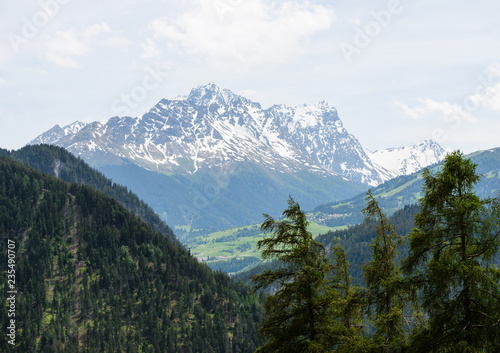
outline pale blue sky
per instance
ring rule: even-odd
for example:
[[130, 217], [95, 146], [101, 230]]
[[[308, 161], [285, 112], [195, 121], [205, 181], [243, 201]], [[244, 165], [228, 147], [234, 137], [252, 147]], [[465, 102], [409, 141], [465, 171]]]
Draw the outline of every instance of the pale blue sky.
[[461, 149], [466, 152], [500, 146], [500, 4], [497, 0], [471, 1], [452, 0], [330, 1], [203, 0], [124, 0], [120, 1], [72, 0], [21, 1], [0, 3], [0, 148], [18, 148], [56, 124], [63, 125], [76, 121], [104, 121], [115, 115], [139, 115], [162, 99], [188, 94], [191, 88], [211, 82], [245, 96], [268, 107], [274, 104], [297, 105], [325, 100], [337, 109], [346, 128], [368, 149], [396, 147], [431, 138], [450, 149]]

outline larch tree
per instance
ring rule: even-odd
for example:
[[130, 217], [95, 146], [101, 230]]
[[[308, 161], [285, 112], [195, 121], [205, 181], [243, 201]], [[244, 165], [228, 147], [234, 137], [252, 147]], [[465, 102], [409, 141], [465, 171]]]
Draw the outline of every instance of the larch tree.
[[415, 227], [409, 235], [409, 253], [403, 264], [404, 271], [409, 277], [408, 282], [419, 290], [418, 295], [427, 319], [426, 325], [415, 331], [410, 351], [421, 352], [500, 352], [500, 293], [499, 288], [500, 272], [495, 262], [499, 249], [500, 216], [498, 199], [480, 199], [474, 192], [474, 186], [480, 178], [476, 171], [476, 165], [458, 151], [450, 154], [445, 158], [442, 169], [433, 175], [428, 169], [424, 169], [424, 195], [420, 202], [421, 211], [415, 216]]
[[258, 242], [258, 246], [262, 251], [262, 259], [270, 259], [279, 260], [283, 266], [275, 270], [268, 270], [258, 275], [252, 277], [256, 290], [278, 284], [276, 292], [266, 298], [264, 321], [259, 330], [269, 341], [255, 352], [331, 352], [334, 325], [332, 311], [332, 299], [327, 279], [332, 267], [326, 255], [324, 246], [314, 240], [311, 233], [307, 230], [308, 222], [304, 213], [296, 202], [291, 197], [288, 202], [288, 208], [283, 213], [284, 219], [276, 220], [265, 214], [265, 220], [261, 226], [262, 230], [272, 234]]
[[355, 353], [368, 352], [367, 342], [362, 335], [363, 324], [362, 320], [363, 308], [363, 302], [362, 293], [359, 287], [353, 285], [352, 277], [350, 273], [350, 268], [345, 251], [339, 241], [330, 248], [333, 267], [330, 283], [330, 294], [333, 300], [332, 305], [334, 320], [332, 333], [334, 334], [333, 347], [333, 351], [341, 353]]
[[409, 321], [404, 314], [408, 296], [404, 288], [402, 272], [398, 262], [398, 256], [399, 250], [403, 243], [403, 239], [397, 234], [395, 229], [383, 211], [379, 206], [372, 193], [368, 190], [367, 197], [367, 206], [363, 211], [367, 221], [376, 220], [376, 236], [371, 245], [373, 253], [372, 260], [363, 266], [363, 274], [365, 285], [365, 301], [368, 314], [375, 328], [375, 332], [371, 340], [371, 350], [376, 351], [396, 351], [406, 345], [406, 337], [409, 331], [405, 329], [405, 324]]

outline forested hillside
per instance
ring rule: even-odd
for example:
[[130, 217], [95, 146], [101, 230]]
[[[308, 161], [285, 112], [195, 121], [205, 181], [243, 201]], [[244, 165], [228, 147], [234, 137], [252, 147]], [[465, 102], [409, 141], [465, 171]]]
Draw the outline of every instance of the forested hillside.
[[73, 182], [90, 186], [117, 200], [152, 226], [155, 231], [159, 231], [165, 236], [175, 239], [174, 233], [146, 203], [125, 187], [115, 183], [105, 177], [102, 173], [91, 167], [81, 159], [76, 157], [63, 148], [49, 145], [30, 145], [16, 151], [9, 152], [4, 150], [3, 153], [42, 172], [55, 176], [69, 183]]
[[[9, 344], [6, 339], [0, 341], [0, 352], [57, 351], [62, 352], [253, 352], [260, 343], [256, 329], [261, 321], [262, 311], [260, 298], [251, 294], [247, 286], [230, 280], [225, 274], [212, 272], [209, 268], [200, 264], [176, 242], [158, 232], [115, 200], [88, 186], [75, 183], [70, 184], [3, 156], [0, 160], [0, 240], [3, 249], [11, 249], [0, 252], [1, 275], [0, 280], [0, 293], [15, 289], [15, 346]], [[2, 327], [8, 327], [12, 318], [8, 316], [9, 302], [2, 300], [0, 320]], [[79, 175], [69, 167], [60, 169], [59, 174]], [[7, 271], [14, 270], [15, 282], [8, 282]], [[40, 161], [50, 163], [51, 157]]]

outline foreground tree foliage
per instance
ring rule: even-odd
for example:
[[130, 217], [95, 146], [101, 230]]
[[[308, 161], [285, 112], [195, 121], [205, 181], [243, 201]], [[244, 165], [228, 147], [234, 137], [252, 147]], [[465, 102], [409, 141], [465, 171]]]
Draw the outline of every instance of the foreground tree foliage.
[[328, 291], [332, 297], [333, 312], [334, 318], [334, 331], [335, 337], [332, 348], [336, 351], [341, 352], [364, 352], [367, 348], [362, 336], [362, 315], [363, 307], [362, 292], [360, 288], [352, 284], [352, 277], [350, 273], [350, 267], [343, 248], [338, 241], [331, 249], [331, 255], [333, 267], [332, 279], [329, 284], [331, 287]]
[[415, 217], [416, 228], [411, 232], [408, 257], [404, 262], [404, 270], [411, 276], [409, 282], [420, 290], [420, 296], [428, 321], [425, 326], [419, 328], [415, 333], [411, 351], [420, 352], [478, 352], [485, 351], [498, 352], [500, 348], [500, 298], [499, 285], [500, 273], [494, 261], [499, 249], [499, 209], [498, 200], [488, 199], [481, 199], [474, 194], [473, 188], [480, 178], [476, 171], [476, 165], [464, 158], [460, 152], [454, 152], [445, 159], [442, 171], [432, 175], [428, 169], [424, 171], [424, 196], [420, 203], [421, 211]]
[[365, 283], [365, 300], [367, 313], [375, 328], [375, 332], [372, 338], [370, 346], [372, 351], [397, 351], [406, 346], [406, 338], [408, 331], [405, 331], [405, 324], [410, 320], [404, 316], [404, 310], [407, 305], [408, 294], [402, 285], [403, 281], [402, 272], [398, 264], [398, 254], [403, 241], [376, 201], [370, 190], [367, 194], [367, 206], [363, 211], [368, 221], [373, 220], [377, 222], [376, 236], [373, 241], [372, 246], [373, 254], [371, 262], [363, 266], [363, 275]]
[[267, 214], [261, 229], [267, 232], [271, 232], [272, 236], [257, 242], [264, 259], [276, 259], [282, 262], [282, 266], [275, 270], [268, 270], [252, 278], [256, 284], [255, 289], [267, 287], [277, 283], [278, 287], [276, 294], [267, 297], [265, 304], [266, 314], [262, 325], [259, 330], [269, 341], [256, 352], [326, 352], [332, 344], [334, 326], [332, 308], [332, 297], [329, 289], [326, 275], [332, 271], [332, 267], [327, 258], [323, 245], [315, 241], [307, 228], [308, 223], [305, 215], [297, 203], [290, 198], [288, 203], [289, 207], [283, 213], [285, 220], [277, 221]]
[[307, 220], [299, 205], [291, 199], [283, 220], [277, 221], [267, 215], [261, 228], [272, 235], [259, 241], [264, 259], [276, 259], [281, 266], [252, 277], [258, 289], [271, 286], [274, 292], [265, 303], [265, 320], [259, 331], [269, 340], [258, 352], [500, 352], [500, 271], [498, 267], [500, 240], [500, 208], [498, 199], [481, 199], [475, 195], [473, 187], [480, 177], [476, 172], [476, 166], [458, 151], [447, 156], [440, 171], [432, 175], [428, 169], [424, 171], [424, 187], [419, 212], [415, 217], [415, 227], [408, 236], [409, 244], [406, 248], [404, 238], [399, 236], [371, 193], [367, 194], [367, 206], [364, 211], [367, 222], [375, 222], [376, 234], [372, 241], [372, 258], [362, 266], [364, 287], [353, 286], [346, 254], [339, 240], [327, 250], [311, 236], [307, 229]]

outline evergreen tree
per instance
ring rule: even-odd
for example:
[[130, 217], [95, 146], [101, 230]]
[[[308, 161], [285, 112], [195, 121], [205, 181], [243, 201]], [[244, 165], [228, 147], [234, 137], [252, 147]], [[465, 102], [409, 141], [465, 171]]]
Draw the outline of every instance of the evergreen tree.
[[330, 350], [332, 337], [333, 319], [331, 312], [332, 297], [329, 293], [327, 279], [327, 274], [331, 272], [332, 267], [326, 256], [324, 247], [313, 239], [312, 235], [307, 229], [308, 222], [304, 213], [298, 204], [291, 197], [288, 202], [288, 208], [283, 213], [285, 219], [278, 221], [267, 214], [261, 226], [262, 230], [273, 234], [259, 241], [258, 246], [262, 251], [262, 258], [267, 259], [275, 259], [281, 261], [282, 266], [274, 270], [268, 270], [258, 275], [252, 277], [256, 290], [278, 284], [276, 293], [267, 297], [265, 303], [265, 313], [263, 325], [258, 330], [269, 339], [265, 345], [259, 348], [256, 352], [325, 352]]
[[427, 325], [416, 331], [411, 347], [411, 351], [420, 352], [474, 352], [485, 351], [498, 352], [500, 348], [500, 309], [499, 305], [500, 297], [499, 284], [500, 272], [493, 262], [499, 248], [500, 215], [498, 201], [490, 199], [481, 199], [475, 195], [473, 188], [480, 178], [476, 171], [476, 166], [458, 151], [448, 155], [445, 159], [442, 170], [434, 175], [428, 170], [424, 170], [424, 196], [420, 202], [421, 211], [416, 215], [415, 222], [416, 227], [410, 234], [409, 254], [404, 263], [404, 271], [410, 275], [410, 283], [420, 290], [419, 296], [428, 319]]
[[402, 272], [397, 262], [398, 250], [402, 244], [402, 238], [398, 236], [395, 229], [378, 204], [371, 192], [367, 192], [367, 206], [363, 211], [367, 221], [377, 221], [376, 236], [373, 240], [371, 247], [373, 252], [372, 259], [367, 265], [363, 266], [363, 274], [366, 287], [366, 297], [367, 311], [374, 324], [376, 330], [372, 340], [372, 349], [376, 351], [387, 350], [396, 351], [405, 345], [406, 335], [404, 328], [405, 318], [403, 312], [406, 302], [406, 297], [402, 282]]
[[361, 352], [365, 352], [367, 348], [366, 343], [361, 334], [362, 326], [362, 310], [363, 306], [362, 295], [360, 288], [352, 285], [352, 278], [349, 265], [345, 251], [338, 241], [331, 248], [333, 267], [332, 277], [328, 293], [332, 298], [332, 306], [334, 319], [332, 328], [333, 348], [336, 352], [344, 352], [348, 353]]

